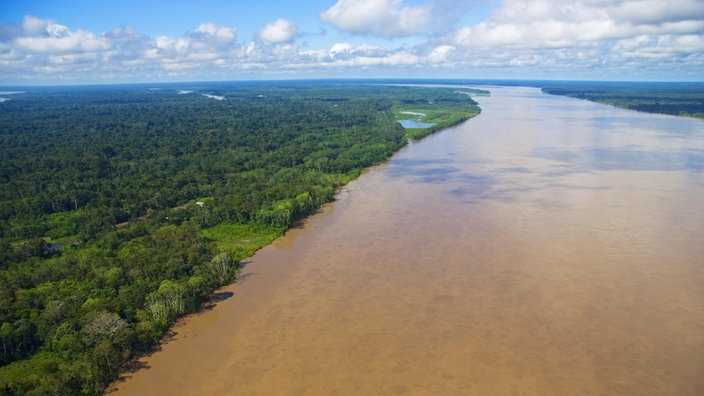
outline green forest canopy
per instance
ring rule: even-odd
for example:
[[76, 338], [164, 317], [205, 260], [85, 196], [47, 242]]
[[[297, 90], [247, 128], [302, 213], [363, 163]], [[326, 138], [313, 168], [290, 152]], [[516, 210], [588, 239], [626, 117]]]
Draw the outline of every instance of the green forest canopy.
[[220, 83], [90, 87], [31, 88], [0, 104], [0, 338], [0, 394], [99, 394], [133, 358], [154, 349], [176, 318], [199, 309], [218, 286], [234, 281], [239, 262], [283, 233], [288, 227], [333, 199], [336, 189], [359, 175], [363, 168], [383, 161], [405, 144], [409, 136], [396, 120], [404, 112], [423, 112], [435, 126], [410, 134], [414, 139], [477, 115], [480, 110], [468, 94], [476, 91], [421, 87], [290, 82], [286, 83]]

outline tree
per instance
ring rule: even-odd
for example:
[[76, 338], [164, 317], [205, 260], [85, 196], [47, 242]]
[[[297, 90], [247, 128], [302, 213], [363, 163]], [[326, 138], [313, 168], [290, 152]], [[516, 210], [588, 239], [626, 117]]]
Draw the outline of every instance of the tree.
[[149, 294], [146, 299], [147, 301], [147, 309], [151, 314], [155, 321], [162, 323], [170, 323], [176, 317], [185, 312], [185, 303], [184, 299], [186, 290], [184, 286], [177, 282], [169, 280], [163, 280], [157, 291]]
[[87, 334], [92, 335], [111, 338], [120, 330], [130, 325], [127, 322], [114, 313], [105, 311], [101, 311], [92, 315], [92, 318], [83, 326], [82, 331]]
[[221, 285], [232, 281], [234, 278], [238, 264], [233, 258], [231, 252], [222, 252], [214, 257], [206, 266], [206, 268], [211, 276], [217, 284]]

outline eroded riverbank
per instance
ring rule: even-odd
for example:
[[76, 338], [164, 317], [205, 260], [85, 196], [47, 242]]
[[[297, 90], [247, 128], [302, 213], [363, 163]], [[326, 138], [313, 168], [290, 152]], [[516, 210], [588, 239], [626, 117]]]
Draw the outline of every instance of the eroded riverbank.
[[248, 263], [239, 282], [223, 290], [234, 295], [209, 311], [190, 317], [175, 328], [175, 339], [145, 361], [148, 366], [118, 385], [118, 395], [164, 394], [175, 395], [226, 394], [269, 395], [434, 394], [665, 394], [696, 395], [704, 391], [704, 271], [703, 264], [704, 209], [700, 203], [704, 193], [704, 122], [635, 113], [567, 98], [547, 96], [529, 88], [495, 88], [491, 97], [479, 98], [482, 114], [466, 123], [408, 146], [386, 163], [347, 185], [336, 203], [258, 253]]

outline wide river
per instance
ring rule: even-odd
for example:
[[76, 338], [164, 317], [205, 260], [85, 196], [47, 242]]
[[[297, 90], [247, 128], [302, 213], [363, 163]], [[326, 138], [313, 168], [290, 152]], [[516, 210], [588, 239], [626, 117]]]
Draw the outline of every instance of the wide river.
[[634, 112], [564, 97], [546, 95], [533, 88], [490, 87], [491, 97], [477, 97], [483, 114], [465, 123], [408, 146], [383, 165], [370, 170], [342, 190], [336, 202], [250, 259], [239, 281], [221, 292], [232, 295], [211, 309], [182, 321], [162, 350], [142, 360], [147, 366], [116, 385], [120, 395], [704, 395], [704, 121]]

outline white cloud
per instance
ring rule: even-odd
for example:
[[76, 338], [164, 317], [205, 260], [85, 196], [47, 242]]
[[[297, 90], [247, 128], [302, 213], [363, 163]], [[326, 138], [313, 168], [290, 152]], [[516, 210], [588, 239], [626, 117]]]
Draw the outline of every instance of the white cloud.
[[394, 51], [387, 50], [381, 47], [369, 45], [363, 45], [354, 47], [348, 43], [336, 43], [330, 49], [326, 57], [318, 58], [318, 66], [323, 67], [335, 66], [354, 67], [393, 66], [411, 66], [420, 64], [423, 60], [418, 54], [402, 49]]
[[194, 37], [197, 37], [201, 39], [207, 40], [211, 39], [219, 43], [229, 44], [236, 40], [236, 27], [232, 26], [218, 26], [210, 22], [200, 24], [196, 29]]
[[691, 0], [664, 1], [662, 0], [631, 0], [627, 1], [619, 2], [609, 9], [609, 14], [617, 20], [635, 24], [658, 24], [668, 22], [695, 19], [704, 19], [704, 6], [701, 1]]
[[[149, 37], [128, 26], [119, 26], [100, 34], [63, 25], [55, 21], [28, 16], [19, 24], [0, 24], [0, 82], [13, 84], [43, 80], [49, 82], [74, 78], [88, 82], [111, 81], [153, 81], [161, 79], [224, 79], [268, 77], [276, 73], [288, 76], [439, 76], [542, 78], [628, 78], [649, 73], [650, 78], [667, 79], [677, 75], [700, 79], [704, 61], [704, 0], [623, 0], [579, 0], [569, 3], [558, 0], [503, 0], [479, 20], [460, 27], [455, 25], [475, 0], [416, 0], [409, 6], [411, 0], [340, 0], [320, 15], [320, 19], [356, 36], [345, 35], [322, 44], [310, 44], [331, 39], [332, 33], [301, 34], [297, 25], [285, 19], [275, 20], [263, 26], [251, 40], [238, 41], [238, 27], [210, 23], [194, 24], [195, 29], [183, 35]], [[296, 39], [302, 35], [316, 37], [299, 45]]]
[[369, 45], [365, 44], [354, 48], [350, 43], [336, 43], [331, 48], [328, 54], [330, 58], [338, 60], [342, 59], [365, 58], [382, 58], [387, 56], [391, 52], [379, 46]]
[[437, 64], [446, 64], [450, 62], [450, 57], [454, 51], [455, 51], [456, 47], [449, 45], [442, 45], [433, 49], [429, 55], [428, 54], [427, 59], [430, 63]]
[[333, 58], [339, 55], [343, 54], [347, 54], [351, 53], [353, 49], [350, 43], [337, 43], [332, 46], [332, 47], [329, 52], [330, 57]]
[[24, 18], [22, 26], [23, 30], [15, 42], [17, 48], [31, 53], [80, 52], [103, 50], [108, 49], [110, 45], [109, 41], [90, 32], [82, 30], [71, 31], [68, 27], [59, 24], [51, 20], [44, 20], [30, 16]]
[[614, 45], [614, 49], [618, 51], [624, 58], [632, 59], [636, 58], [647, 59], [667, 59], [684, 56], [695, 53], [704, 54], [704, 37], [701, 35], [669, 35], [657, 37], [646, 35], [636, 37], [622, 40], [620, 40]]
[[60, 78], [64, 77], [101, 79], [107, 76], [139, 77], [158, 76], [165, 71], [170, 72], [182, 70], [209, 70], [224, 62], [236, 59], [241, 49], [236, 40], [237, 27], [217, 25], [209, 22], [198, 25], [194, 31], [179, 37], [159, 36], [152, 38], [138, 33], [129, 26], [116, 27], [99, 35], [83, 30], [74, 30], [55, 21], [26, 16], [21, 25], [0, 24], [0, 67], [5, 81], [12, 81], [11, 78], [26, 78], [33, 75], [38, 76]]
[[457, 31], [453, 41], [456, 45], [468, 47], [485, 47], [506, 46], [516, 48], [562, 48], [571, 46], [588, 45], [595, 42], [626, 38], [641, 34], [701, 33], [704, 28], [704, 5], [703, 1], [685, 0], [677, 2], [666, 0], [629, 0], [618, 2], [599, 0], [589, 0], [566, 3], [560, 0], [504, 0], [501, 8], [478, 24], [462, 28]]
[[411, 7], [402, 5], [402, 0], [339, 0], [336, 4], [319, 15], [321, 20], [347, 32], [389, 37], [407, 36], [431, 31], [431, 11], [432, 7], [428, 5]]
[[258, 31], [258, 38], [262, 41], [275, 44], [282, 43], [290, 43], [298, 33], [298, 26], [293, 22], [283, 19], [278, 19], [267, 24]]
[[593, 0], [566, 2], [559, 0], [504, 0], [499, 8], [476, 24], [457, 29], [450, 41], [457, 49], [453, 59], [463, 59], [459, 64], [487, 65], [564, 74], [571, 69], [570, 78], [578, 78], [591, 70], [609, 70], [608, 78], [619, 75], [631, 78], [644, 70], [654, 73], [659, 69], [664, 75], [674, 70], [688, 70], [689, 75], [697, 68], [702, 69], [704, 33], [704, 2], [700, 0], [683, 0], [675, 2], [664, 0], [627, 0], [623, 1]]
[[28, 15], [23, 18], [22, 28], [23, 28], [27, 35], [38, 35], [46, 32], [46, 28], [49, 23], [55, 23], [55, 22], [38, 18], [33, 16]]
[[152, 60], [152, 65], [171, 71], [193, 70], [202, 68], [209, 69], [224, 59], [232, 58], [241, 49], [236, 40], [236, 34], [237, 30], [235, 26], [220, 26], [209, 22], [200, 24], [195, 31], [179, 37], [165, 36], [158, 36], [154, 39], [142, 44], [144, 58]]

